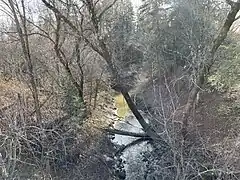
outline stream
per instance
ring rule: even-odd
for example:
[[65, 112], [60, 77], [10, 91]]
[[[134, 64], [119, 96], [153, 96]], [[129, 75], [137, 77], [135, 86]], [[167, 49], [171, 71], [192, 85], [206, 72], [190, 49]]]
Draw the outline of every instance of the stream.
[[[142, 159], [142, 153], [146, 151], [151, 151], [152, 149], [151, 145], [145, 141], [143, 142], [142, 142], [127, 148], [123, 151], [121, 156], [120, 157], [124, 163], [124, 169], [126, 173], [126, 180], [132, 180], [136, 179], [140, 180], [143, 179], [144, 169], [145, 166], [141, 159]], [[139, 133], [144, 131], [141, 128], [141, 126], [129, 109], [122, 95], [117, 95], [115, 98], [115, 103], [117, 110], [117, 114], [122, 120], [117, 122], [114, 124], [114, 128], [117, 129], [126, 131]], [[112, 141], [114, 144], [119, 145], [127, 145], [135, 140], [139, 139], [138, 138], [120, 135], [116, 134], [114, 139]], [[142, 111], [142, 115], [144, 116], [144, 114]]]

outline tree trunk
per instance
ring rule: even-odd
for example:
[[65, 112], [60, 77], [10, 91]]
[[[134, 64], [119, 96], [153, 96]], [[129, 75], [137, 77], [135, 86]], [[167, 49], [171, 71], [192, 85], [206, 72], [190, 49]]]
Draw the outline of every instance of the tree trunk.
[[[77, 89], [79, 98], [81, 98], [81, 99], [84, 104], [83, 89], [83, 74], [81, 74], [81, 80], [80, 85], [74, 77], [67, 61], [64, 54], [61, 50], [59, 46], [60, 32], [61, 26], [60, 17], [56, 14], [55, 13], [57, 23], [57, 27], [55, 33], [55, 42], [54, 48], [56, 55], [60, 62], [63, 66], [67, 73], [72, 83], [76, 89]], [[79, 58], [80, 58], [80, 55], [79, 48], [78, 44], [76, 44], [76, 57]], [[75, 42], [77, 43], [79, 42]]]
[[[93, 24], [94, 32], [97, 38], [98, 44], [98, 46], [96, 46], [86, 37], [82, 34], [81, 30], [80, 30], [65, 16], [54, 6], [49, 3], [45, 0], [42, 0], [43, 3], [58, 16], [76, 32], [79, 36], [83, 38], [86, 43], [103, 58], [106, 62], [111, 72], [112, 78], [113, 78], [115, 83], [118, 85], [120, 92], [124, 97], [130, 109], [138, 121], [141, 125], [143, 129], [152, 139], [160, 141], [164, 146], [168, 146], [166, 142], [157, 134], [151, 126], [147, 123], [138, 110], [136, 106], [126, 90], [124, 88], [121, 83], [122, 80], [119, 74], [117, 69], [112, 61], [111, 51], [108, 49], [103, 39], [100, 38], [98, 33], [98, 29], [99, 17], [96, 17], [95, 7], [89, 7], [94, 5], [90, 3], [85, 4], [88, 8], [92, 23]], [[106, 9], [109, 8], [108, 6]], [[105, 12], [105, 10], [102, 11]]]
[[188, 131], [187, 132], [188, 124], [188, 120], [195, 101], [198, 93], [200, 90], [204, 85], [207, 74], [208, 75], [211, 68], [215, 61], [214, 57], [217, 50], [227, 36], [227, 34], [235, 20], [235, 18], [240, 9], [240, 0], [236, 1], [238, 2], [232, 2], [234, 1], [227, 0], [227, 2], [231, 7], [231, 8], [223, 25], [218, 35], [214, 40], [212, 44], [209, 49], [209, 53], [206, 56], [206, 61], [202, 63], [202, 67], [199, 72], [196, 84], [196, 86], [194, 86], [190, 92], [187, 103], [185, 106], [182, 116], [182, 120], [183, 124], [182, 133], [184, 139], [186, 139]]
[[20, 15], [22, 19], [22, 28], [18, 18], [16, 10], [14, 6], [14, 2], [12, 0], [8, 0], [11, 10], [13, 14], [16, 25], [17, 30], [20, 40], [23, 52], [24, 57], [28, 67], [28, 73], [30, 80], [31, 88], [34, 101], [36, 116], [38, 122], [41, 122], [41, 114], [39, 98], [36, 81], [34, 72], [33, 67], [32, 61], [30, 53], [30, 49], [29, 47], [27, 31], [26, 22], [25, 10], [24, 1], [22, 0], [23, 15]]

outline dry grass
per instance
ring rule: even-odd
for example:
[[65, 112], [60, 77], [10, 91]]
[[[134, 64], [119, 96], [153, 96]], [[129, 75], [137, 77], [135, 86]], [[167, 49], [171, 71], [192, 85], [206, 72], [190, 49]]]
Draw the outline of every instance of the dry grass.
[[[8, 178], [22, 178], [49, 179], [53, 178], [65, 179], [68, 177], [82, 179], [99, 179], [99, 170], [103, 172], [103, 177], [107, 177], [109, 172], [102, 157], [103, 153], [108, 153], [110, 148], [106, 140], [102, 140], [105, 136], [99, 128], [104, 128], [117, 119], [113, 114], [115, 113], [114, 102], [109, 92], [100, 92], [98, 96], [97, 106], [82, 124], [78, 124], [78, 118], [75, 120], [71, 119], [63, 119], [60, 121], [54, 121], [63, 115], [62, 110], [58, 108], [59, 100], [58, 96], [50, 99], [42, 108], [44, 122], [40, 125], [33, 121], [34, 114], [30, 115], [33, 111], [33, 107], [30, 88], [16, 80], [5, 81], [0, 79], [0, 109], [13, 103], [15, 105], [2, 113], [1, 120], [7, 123], [1, 123], [0, 140], [1, 147], [0, 152], [3, 157], [4, 165]], [[20, 103], [18, 93], [25, 102], [29, 102], [27, 106]], [[40, 99], [42, 103], [48, 97], [40, 93]], [[2, 169], [0, 166], [0, 176]]]
[[12, 79], [8, 81], [6, 81], [2, 79], [0, 79], [0, 108], [7, 106], [13, 103], [17, 98], [17, 94], [27, 94], [29, 95], [31, 93], [28, 87], [22, 83], [16, 80]]

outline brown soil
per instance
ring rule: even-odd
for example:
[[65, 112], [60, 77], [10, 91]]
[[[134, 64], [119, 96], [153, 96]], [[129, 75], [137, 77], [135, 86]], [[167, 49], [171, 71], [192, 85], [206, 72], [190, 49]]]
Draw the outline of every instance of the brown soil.
[[194, 119], [193, 123], [197, 128], [202, 135], [209, 140], [214, 143], [220, 142], [225, 138], [235, 137], [238, 133], [238, 127], [240, 127], [239, 117], [240, 113], [239, 104], [240, 97], [238, 91], [229, 91], [231, 92], [221, 93], [214, 92], [210, 93], [204, 93], [196, 109], [195, 115], [193, 115]]

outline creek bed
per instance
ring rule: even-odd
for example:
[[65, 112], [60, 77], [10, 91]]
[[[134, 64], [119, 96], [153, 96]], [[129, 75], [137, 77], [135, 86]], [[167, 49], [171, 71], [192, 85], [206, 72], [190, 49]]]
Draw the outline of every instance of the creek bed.
[[[133, 180], [133, 174], [137, 171], [142, 171], [137, 174], [140, 175], [144, 170], [142, 169], [144, 166], [141, 161], [141, 157], [143, 152], [150, 151], [152, 150], [152, 148], [150, 144], [149, 144], [145, 141], [142, 142], [124, 149], [120, 157], [124, 163], [124, 169], [126, 173], [126, 179], [129, 180]], [[143, 133], [141, 126], [129, 109], [120, 94], [116, 96], [115, 101], [118, 100], [115, 104], [117, 109], [117, 115], [123, 119], [120, 121], [118, 121], [114, 124], [114, 128], [120, 130], [131, 132], [139, 133]], [[127, 136], [119, 135], [116, 134], [114, 139], [112, 141], [114, 144], [119, 145], [127, 145], [132, 142], [138, 139], [140, 139], [139, 138]], [[141, 177], [135, 177], [139, 180], [141, 180]], [[137, 163], [141, 163], [140, 167]], [[133, 172], [133, 169], [135, 169], [135, 172]]]

